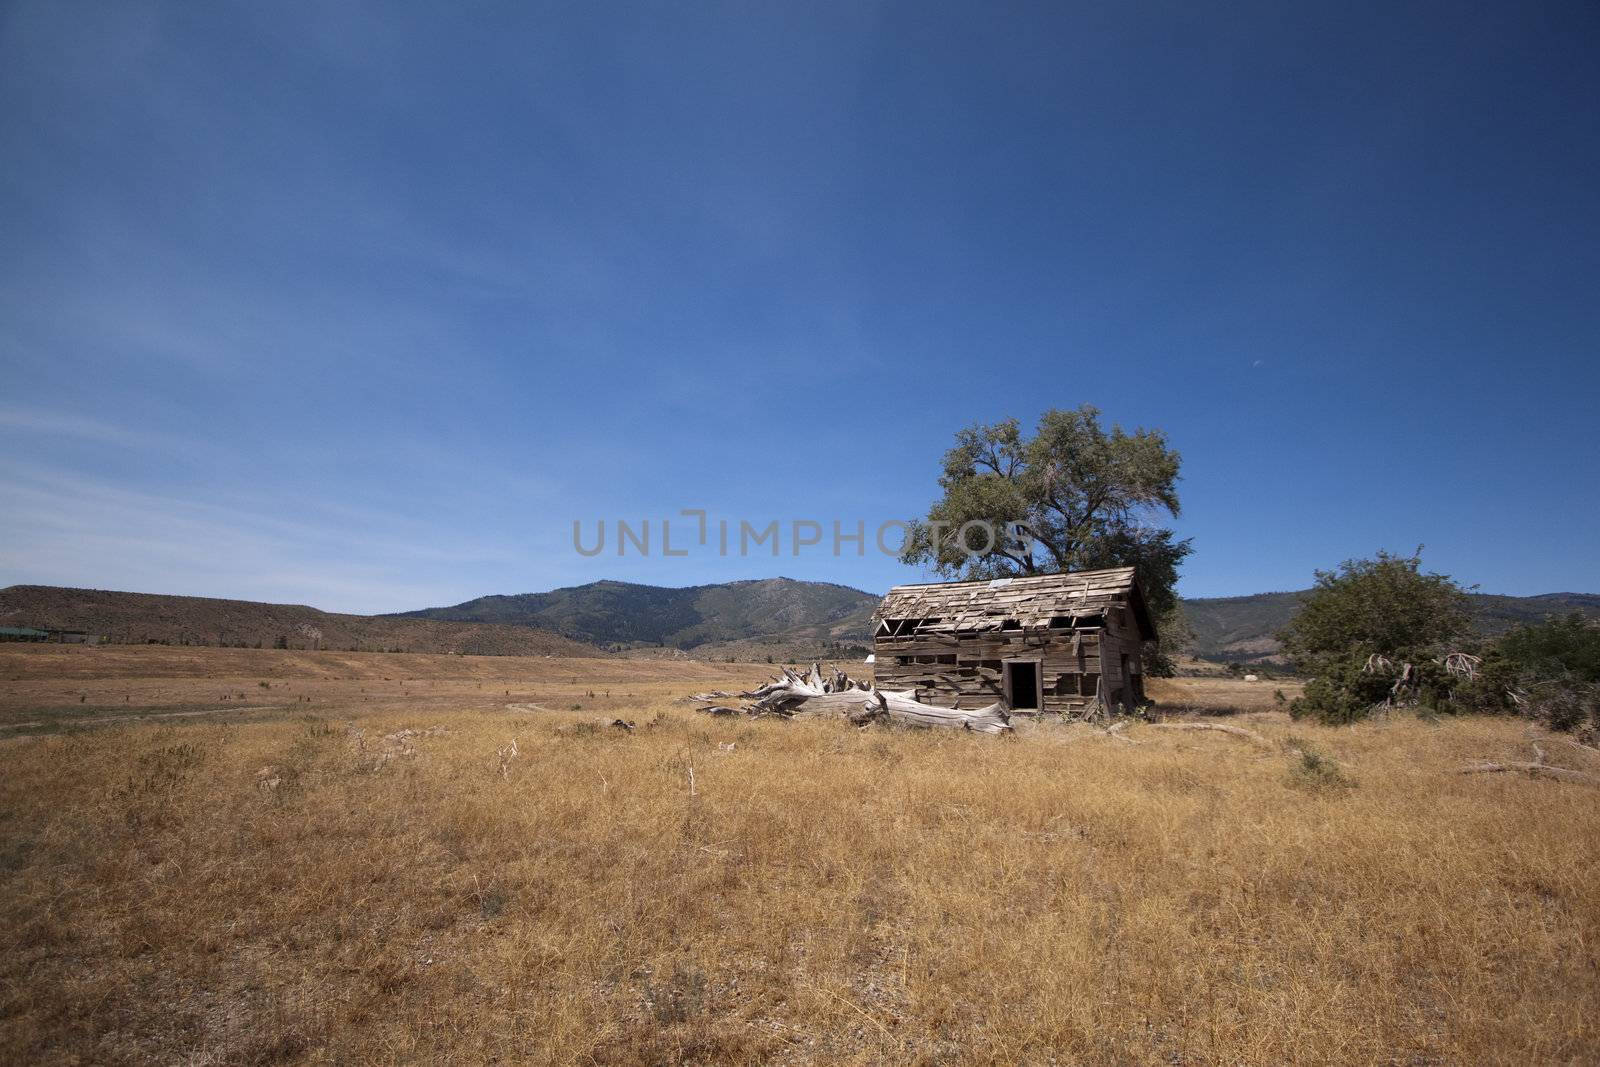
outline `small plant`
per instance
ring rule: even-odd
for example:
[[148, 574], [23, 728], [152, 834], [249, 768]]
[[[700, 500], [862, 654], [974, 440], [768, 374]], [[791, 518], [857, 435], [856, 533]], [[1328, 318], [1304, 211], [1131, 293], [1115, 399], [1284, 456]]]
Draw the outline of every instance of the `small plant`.
[[661, 987], [645, 980], [645, 995], [655, 1022], [663, 1026], [685, 1023], [699, 1016], [704, 1011], [707, 983], [705, 973], [692, 963], [680, 962], [674, 963], [671, 975]]
[[1354, 787], [1355, 781], [1348, 776], [1339, 762], [1323, 753], [1308, 742], [1300, 739], [1291, 739], [1287, 746], [1299, 757], [1292, 761], [1289, 772], [1290, 786], [1310, 791], [1343, 791]]
[[508, 902], [508, 896], [504, 889], [492, 884], [486, 889], [481, 887], [476, 887], [473, 894], [481, 917], [485, 920], [490, 920], [498, 917], [503, 913]]
[[258, 686], [263, 689], [270, 689], [271, 687], [270, 683], [264, 680], [258, 682]]

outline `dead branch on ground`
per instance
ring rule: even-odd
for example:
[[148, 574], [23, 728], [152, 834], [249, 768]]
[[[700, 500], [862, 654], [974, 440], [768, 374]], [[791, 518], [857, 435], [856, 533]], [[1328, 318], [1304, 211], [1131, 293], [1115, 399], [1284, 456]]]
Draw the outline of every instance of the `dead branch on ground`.
[[1204, 731], [1216, 731], [1239, 737], [1264, 748], [1272, 748], [1272, 744], [1260, 734], [1238, 726], [1208, 723], [1158, 723], [1149, 725], [1155, 729], [1166, 729]]
[[1460, 774], [1497, 773], [1519, 771], [1535, 776], [1542, 776], [1583, 785], [1600, 786], [1600, 776], [1541, 763], [1533, 763], [1521, 761], [1506, 761], [1500, 762], [1480, 761], [1458, 769]]

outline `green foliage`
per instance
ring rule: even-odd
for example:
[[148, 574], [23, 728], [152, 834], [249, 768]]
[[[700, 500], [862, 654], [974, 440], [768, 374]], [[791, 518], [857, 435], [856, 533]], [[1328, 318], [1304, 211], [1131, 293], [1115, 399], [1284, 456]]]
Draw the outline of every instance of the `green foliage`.
[[1591, 742], [1600, 741], [1600, 684], [1578, 682], [1570, 680], [1554, 680], [1531, 687], [1528, 692], [1526, 712], [1552, 730], [1561, 731], [1577, 731]]
[[[1181, 513], [1176, 489], [1181, 459], [1160, 430], [1103, 429], [1097, 408], [1086, 404], [1075, 410], [1045, 412], [1032, 438], [1024, 436], [1016, 419], [963, 429], [943, 461], [942, 497], [930, 507], [927, 518], [913, 524], [901, 559], [910, 565], [929, 565], [945, 577], [974, 579], [1134, 566], [1157, 628], [1170, 652], [1189, 631], [1174, 591], [1179, 567], [1192, 548], [1150, 520]], [[973, 556], [954, 534], [971, 521], [995, 527], [1021, 522], [1034, 541], [1030, 546], [1001, 541]], [[1170, 665], [1154, 648], [1147, 669], [1157, 674]], [[968, 546], [983, 549], [983, 538], [974, 536]]]
[[1290, 702], [1290, 715], [1296, 719], [1310, 718], [1328, 725], [1345, 724], [1368, 717], [1372, 708], [1388, 698], [1392, 680], [1382, 675], [1365, 671], [1361, 660], [1342, 658], [1330, 658], [1323, 661], [1315, 677], [1308, 681], [1301, 697]]
[[1600, 682], [1600, 628], [1588, 621], [1578, 612], [1515, 629], [1498, 641], [1496, 650], [1499, 656], [1515, 670], [1543, 679], [1568, 677], [1583, 682]]
[[1327, 657], [1365, 660], [1370, 654], [1411, 661], [1439, 652], [1449, 641], [1471, 634], [1466, 592], [1447, 575], [1421, 573], [1420, 552], [1407, 558], [1380, 551], [1375, 559], [1346, 561], [1335, 571], [1318, 571], [1315, 588], [1306, 596], [1300, 610], [1279, 635], [1286, 652], [1299, 663], [1314, 667]]
[[1344, 792], [1354, 787], [1356, 783], [1344, 770], [1339, 762], [1323, 753], [1309, 742], [1295, 737], [1287, 745], [1295, 755], [1289, 769], [1289, 782], [1291, 786], [1310, 792]]
[[[1520, 712], [1557, 731], [1576, 730], [1589, 737], [1600, 739], [1600, 627], [1576, 613], [1517, 628], [1503, 637], [1488, 651], [1480, 678], [1484, 692], [1478, 695], [1486, 703], [1497, 701], [1501, 707], [1515, 704]], [[1515, 692], [1521, 703], [1508, 696]]]
[[1169, 608], [1162, 612], [1156, 613], [1154, 621], [1159, 641], [1145, 648], [1145, 669], [1148, 674], [1163, 677], [1172, 677], [1176, 672], [1174, 657], [1192, 650], [1196, 641], [1196, 634], [1180, 602], [1175, 601]]
[[1316, 587], [1307, 595], [1300, 611], [1279, 634], [1297, 669], [1311, 676], [1303, 697], [1291, 704], [1291, 715], [1333, 723], [1347, 723], [1366, 717], [1372, 708], [1388, 701], [1406, 663], [1412, 671], [1405, 691], [1421, 705], [1441, 711], [1453, 710], [1452, 689], [1455, 681], [1436, 660], [1452, 642], [1471, 633], [1466, 591], [1446, 575], [1421, 573], [1419, 552], [1407, 558], [1380, 551], [1375, 559], [1346, 561], [1335, 571], [1318, 571]]

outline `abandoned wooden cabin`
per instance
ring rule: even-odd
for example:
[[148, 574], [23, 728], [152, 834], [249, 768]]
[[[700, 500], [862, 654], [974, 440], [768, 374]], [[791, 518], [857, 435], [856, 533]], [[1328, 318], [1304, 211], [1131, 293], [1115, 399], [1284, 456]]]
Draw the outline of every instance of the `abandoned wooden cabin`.
[[1157, 636], [1132, 567], [1107, 570], [937, 584], [903, 585], [891, 589], [873, 616], [875, 679], [881, 689], [915, 689], [918, 701], [967, 709], [1002, 701], [1014, 712], [1079, 714], [1098, 699], [1103, 707], [1130, 710], [1145, 700], [1140, 647]]

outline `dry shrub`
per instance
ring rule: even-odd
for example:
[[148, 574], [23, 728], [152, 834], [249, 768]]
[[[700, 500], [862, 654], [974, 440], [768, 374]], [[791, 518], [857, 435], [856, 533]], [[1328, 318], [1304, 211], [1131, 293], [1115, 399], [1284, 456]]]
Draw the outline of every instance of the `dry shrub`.
[[1311, 742], [1300, 737], [1291, 737], [1285, 741], [1284, 746], [1291, 754], [1289, 781], [1293, 787], [1314, 792], [1336, 792], [1354, 788], [1356, 783], [1336, 759], [1328, 755]]

